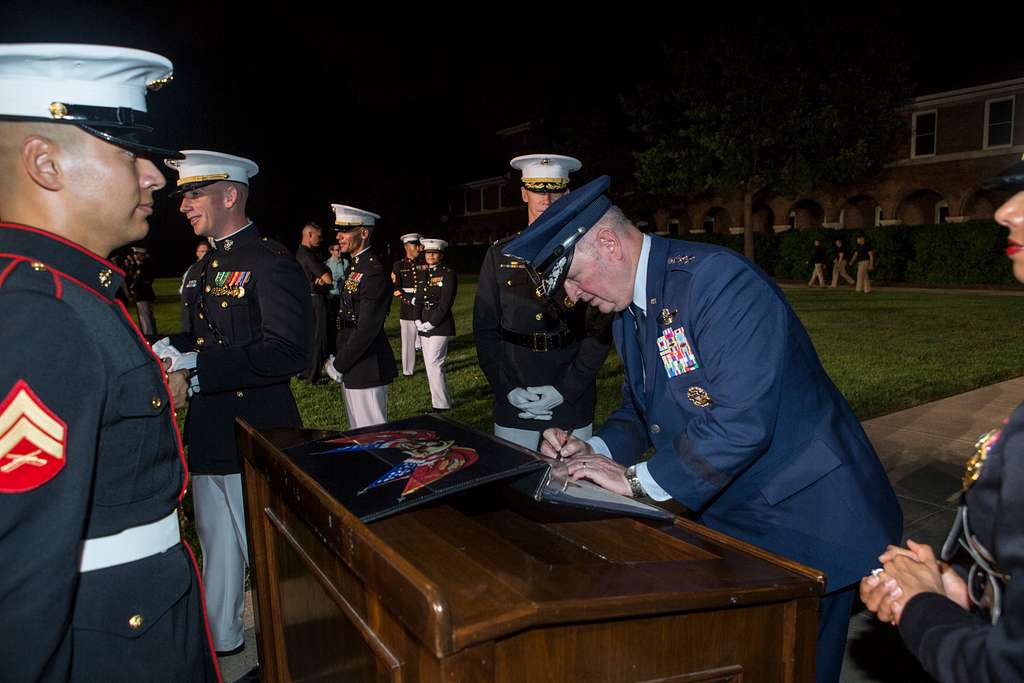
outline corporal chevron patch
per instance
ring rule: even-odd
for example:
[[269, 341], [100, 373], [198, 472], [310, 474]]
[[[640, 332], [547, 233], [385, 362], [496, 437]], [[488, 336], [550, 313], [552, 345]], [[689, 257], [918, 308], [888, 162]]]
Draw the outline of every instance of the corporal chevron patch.
[[25, 380], [18, 380], [0, 405], [0, 493], [21, 493], [37, 488], [54, 478], [63, 468], [66, 461], [67, 425], [41, 401]]

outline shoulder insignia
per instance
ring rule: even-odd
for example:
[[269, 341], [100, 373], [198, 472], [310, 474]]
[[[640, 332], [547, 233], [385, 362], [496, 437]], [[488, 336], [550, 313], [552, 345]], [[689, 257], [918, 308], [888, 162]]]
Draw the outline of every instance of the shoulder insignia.
[[683, 265], [688, 264], [696, 260], [696, 257], [691, 255], [678, 255], [670, 257], [667, 261], [667, 265]]
[[40, 400], [24, 380], [19, 380], [10, 391], [0, 406], [0, 493], [19, 493], [35, 489], [54, 478], [64, 468], [67, 439], [67, 425]]
[[291, 255], [289, 251], [281, 243], [263, 236], [259, 243], [277, 256]]
[[30, 290], [55, 296], [58, 300], [62, 298], [62, 288], [61, 280], [57, 272], [51, 270], [45, 263], [21, 257], [0, 260], [0, 289], [9, 284], [14, 288]]
[[963, 479], [963, 491], [970, 489], [977, 482], [981, 475], [986, 460], [992, 448], [998, 440], [1002, 430], [997, 428], [989, 431], [979, 437], [975, 445], [975, 451], [971, 458], [967, 462]]

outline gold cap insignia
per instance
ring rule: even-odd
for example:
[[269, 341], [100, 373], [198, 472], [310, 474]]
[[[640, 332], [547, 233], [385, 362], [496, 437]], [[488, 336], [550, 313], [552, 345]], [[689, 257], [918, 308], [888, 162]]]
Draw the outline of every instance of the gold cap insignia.
[[67, 116], [68, 111], [66, 105], [60, 102], [52, 102], [49, 106], [49, 110], [53, 118], [57, 119], [61, 119]]

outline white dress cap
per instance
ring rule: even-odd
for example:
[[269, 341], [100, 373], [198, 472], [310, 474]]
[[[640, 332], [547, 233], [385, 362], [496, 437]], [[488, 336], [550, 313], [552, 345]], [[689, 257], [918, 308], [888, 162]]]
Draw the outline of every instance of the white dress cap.
[[517, 157], [510, 161], [511, 167], [522, 172], [522, 181], [527, 190], [538, 192], [563, 192], [569, 185], [569, 174], [582, 168], [582, 164], [578, 159], [568, 156], [552, 154], [531, 154]]
[[185, 159], [167, 159], [164, 164], [180, 173], [177, 182], [178, 189], [187, 185], [189, 189], [220, 181], [230, 181], [249, 185], [249, 179], [256, 175], [259, 169], [257, 164], [248, 159], [228, 154], [203, 150], [182, 150]]
[[382, 217], [377, 214], [350, 206], [337, 204], [331, 204], [335, 214], [335, 225], [345, 228], [356, 227], [373, 227], [375, 222]]
[[400, 240], [404, 243], [419, 242], [421, 239], [421, 235], [417, 233], [408, 233], [400, 237]]
[[112, 46], [52, 43], [24, 43], [20, 44], [0, 44], [0, 116], [15, 119], [29, 119], [72, 124], [113, 144], [151, 156], [174, 156], [176, 151], [150, 146], [137, 136], [153, 132], [148, 122], [146, 92], [158, 89], [172, 80], [173, 66], [165, 57], [151, 52]]
[[431, 239], [423, 238], [420, 243], [424, 246], [424, 252], [439, 252], [443, 251], [447, 248], [448, 244], [445, 240], [439, 239]]
[[169, 60], [155, 53], [112, 46], [49, 43], [28, 43], [24, 44], [0, 44], [0, 114], [7, 116], [60, 120], [60, 104], [112, 108], [124, 107], [146, 113], [146, 93], [148, 89], [156, 89], [172, 79], [173, 66]]

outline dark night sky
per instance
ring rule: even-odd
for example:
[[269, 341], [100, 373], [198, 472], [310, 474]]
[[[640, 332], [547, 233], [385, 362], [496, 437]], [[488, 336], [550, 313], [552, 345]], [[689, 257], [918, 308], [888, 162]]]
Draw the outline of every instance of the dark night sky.
[[[306, 217], [330, 224], [330, 202], [353, 204], [385, 215], [380, 241], [401, 233], [407, 225], [426, 228], [444, 212], [447, 187], [462, 181], [505, 173], [506, 167], [486, 152], [497, 129], [525, 121], [537, 102], [557, 102], [557, 106], [614, 108], [620, 95], [631, 91], [635, 82], [658, 68], [661, 42], [686, 41], [709, 32], [734, 33], [737, 17], [752, 23], [769, 20], [762, 10], [729, 5], [728, 11], [626, 17], [533, 15], [524, 7], [506, 4], [451, 9], [448, 16], [412, 16], [392, 5], [384, 16], [352, 13], [350, 4], [335, 3], [336, 10], [308, 11], [295, 2], [274, 6], [294, 9], [260, 10], [258, 4], [130, 3], [62, 2], [5, 2], [0, 10], [0, 42], [89, 42], [122, 45], [163, 53], [175, 63], [175, 83], [150, 97], [150, 110], [168, 147], [213, 149], [253, 158], [262, 168], [253, 185], [250, 212], [264, 230], [292, 246]], [[881, 20], [905, 45], [919, 93], [1024, 76], [1024, 64], [1017, 35], [1023, 12], [985, 4], [982, 16], [968, 16], [966, 3], [958, 15], [900, 8], [881, 9]], [[195, 239], [169, 202], [160, 202], [149, 241], [174, 255], [160, 260], [164, 270], [180, 271]], [[796, 13], [817, 22], [847, 22], [839, 9], [823, 15], [819, 6], [797, 5]], [[852, 31], [851, 40], [878, 39]]]

